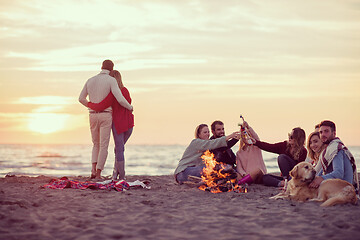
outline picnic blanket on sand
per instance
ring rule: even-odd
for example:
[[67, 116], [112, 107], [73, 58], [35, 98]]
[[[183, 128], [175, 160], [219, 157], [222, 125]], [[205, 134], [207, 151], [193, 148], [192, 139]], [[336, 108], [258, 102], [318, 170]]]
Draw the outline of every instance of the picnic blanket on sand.
[[151, 189], [143, 183], [139, 181], [138, 180], [133, 183], [129, 183], [123, 180], [115, 181], [113, 180], [101, 182], [91, 182], [87, 181], [83, 182], [75, 180], [71, 180], [66, 177], [63, 177], [59, 179], [52, 179], [49, 183], [42, 186], [42, 188], [59, 189], [71, 188], [76, 189], [92, 189], [109, 190], [124, 191], [129, 190], [131, 186], [141, 186], [144, 188]]

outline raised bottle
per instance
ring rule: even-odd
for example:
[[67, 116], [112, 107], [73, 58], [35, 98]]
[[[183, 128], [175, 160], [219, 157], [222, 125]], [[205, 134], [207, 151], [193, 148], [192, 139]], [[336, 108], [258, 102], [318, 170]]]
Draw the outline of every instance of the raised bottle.
[[241, 114], [240, 117], [243, 121], [243, 122], [244, 123], [240, 124], [241, 128], [241, 132], [243, 136], [243, 138], [245, 142], [245, 143], [250, 145], [254, 144], [253, 140], [252, 140], [250, 135], [247, 130], [245, 126], [245, 122], [243, 117]]

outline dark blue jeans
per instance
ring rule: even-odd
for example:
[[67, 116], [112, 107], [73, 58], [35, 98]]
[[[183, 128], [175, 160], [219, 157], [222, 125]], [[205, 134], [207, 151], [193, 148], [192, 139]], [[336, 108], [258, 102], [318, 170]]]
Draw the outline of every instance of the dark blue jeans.
[[289, 173], [294, 167], [298, 162], [294, 160], [294, 159], [289, 156], [284, 154], [280, 154], [278, 157], [278, 165], [282, 174], [283, 177], [288, 179], [289, 181]]
[[113, 174], [113, 178], [115, 181], [119, 175], [119, 179], [124, 179], [125, 175], [125, 158], [124, 156], [125, 144], [131, 135], [133, 130], [133, 128], [131, 128], [126, 131], [119, 134], [117, 134], [114, 124], [112, 125], [112, 129], [115, 145], [115, 150], [114, 148], [115, 156], [115, 160]]
[[285, 179], [283, 177], [270, 174], [265, 174], [264, 176], [263, 174], [262, 181], [265, 186], [269, 186], [278, 187], [280, 182]]
[[278, 157], [278, 165], [280, 169], [282, 176], [278, 176], [270, 174], [265, 174], [262, 179], [264, 185], [269, 186], [278, 187], [280, 182], [285, 179], [286, 179], [290, 180], [291, 176], [290, 178], [289, 173], [298, 162], [293, 159], [287, 155], [283, 154], [280, 154]]
[[181, 184], [185, 181], [188, 181], [188, 176], [192, 176], [201, 177], [201, 173], [203, 169], [206, 166], [202, 165], [198, 165], [200, 166], [188, 167], [183, 171], [177, 174], [176, 177], [177, 180], [179, 184]]

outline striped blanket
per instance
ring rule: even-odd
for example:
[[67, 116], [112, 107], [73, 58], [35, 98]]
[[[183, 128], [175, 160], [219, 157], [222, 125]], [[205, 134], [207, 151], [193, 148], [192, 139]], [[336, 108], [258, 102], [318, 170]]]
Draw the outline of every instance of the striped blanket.
[[83, 182], [75, 180], [70, 180], [66, 177], [63, 177], [59, 179], [52, 179], [49, 183], [42, 186], [42, 188], [59, 189], [71, 188], [76, 189], [89, 189], [110, 190], [123, 191], [131, 189], [130, 188], [130, 186], [127, 182], [123, 180], [117, 181], [113, 181], [106, 183], [101, 183], [89, 182], [87, 181]]

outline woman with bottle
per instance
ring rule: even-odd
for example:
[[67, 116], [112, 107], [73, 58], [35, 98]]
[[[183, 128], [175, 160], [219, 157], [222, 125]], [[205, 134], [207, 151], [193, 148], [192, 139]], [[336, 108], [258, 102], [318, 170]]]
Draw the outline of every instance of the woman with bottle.
[[241, 125], [241, 133], [240, 146], [239, 150], [236, 155], [236, 169], [239, 175], [239, 179], [238, 183], [240, 184], [261, 183], [263, 175], [267, 173], [267, 171], [262, 155], [261, 150], [257, 146], [253, 145], [253, 139], [259, 140], [259, 138], [255, 131], [250, 127], [245, 120]]
[[297, 126], [288, 134], [290, 138], [286, 141], [280, 142], [273, 144], [267, 143], [253, 138], [254, 144], [256, 146], [262, 150], [274, 153], [279, 154], [278, 159], [278, 165], [280, 169], [281, 173], [280, 177], [275, 175], [265, 174], [263, 177], [263, 181], [264, 185], [271, 186], [280, 187], [284, 186], [284, 179], [289, 180], [289, 173], [293, 168], [297, 164], [305, 160], [307, 155], [307, 151], [304, 146], [305, 138], [305, 131]]

